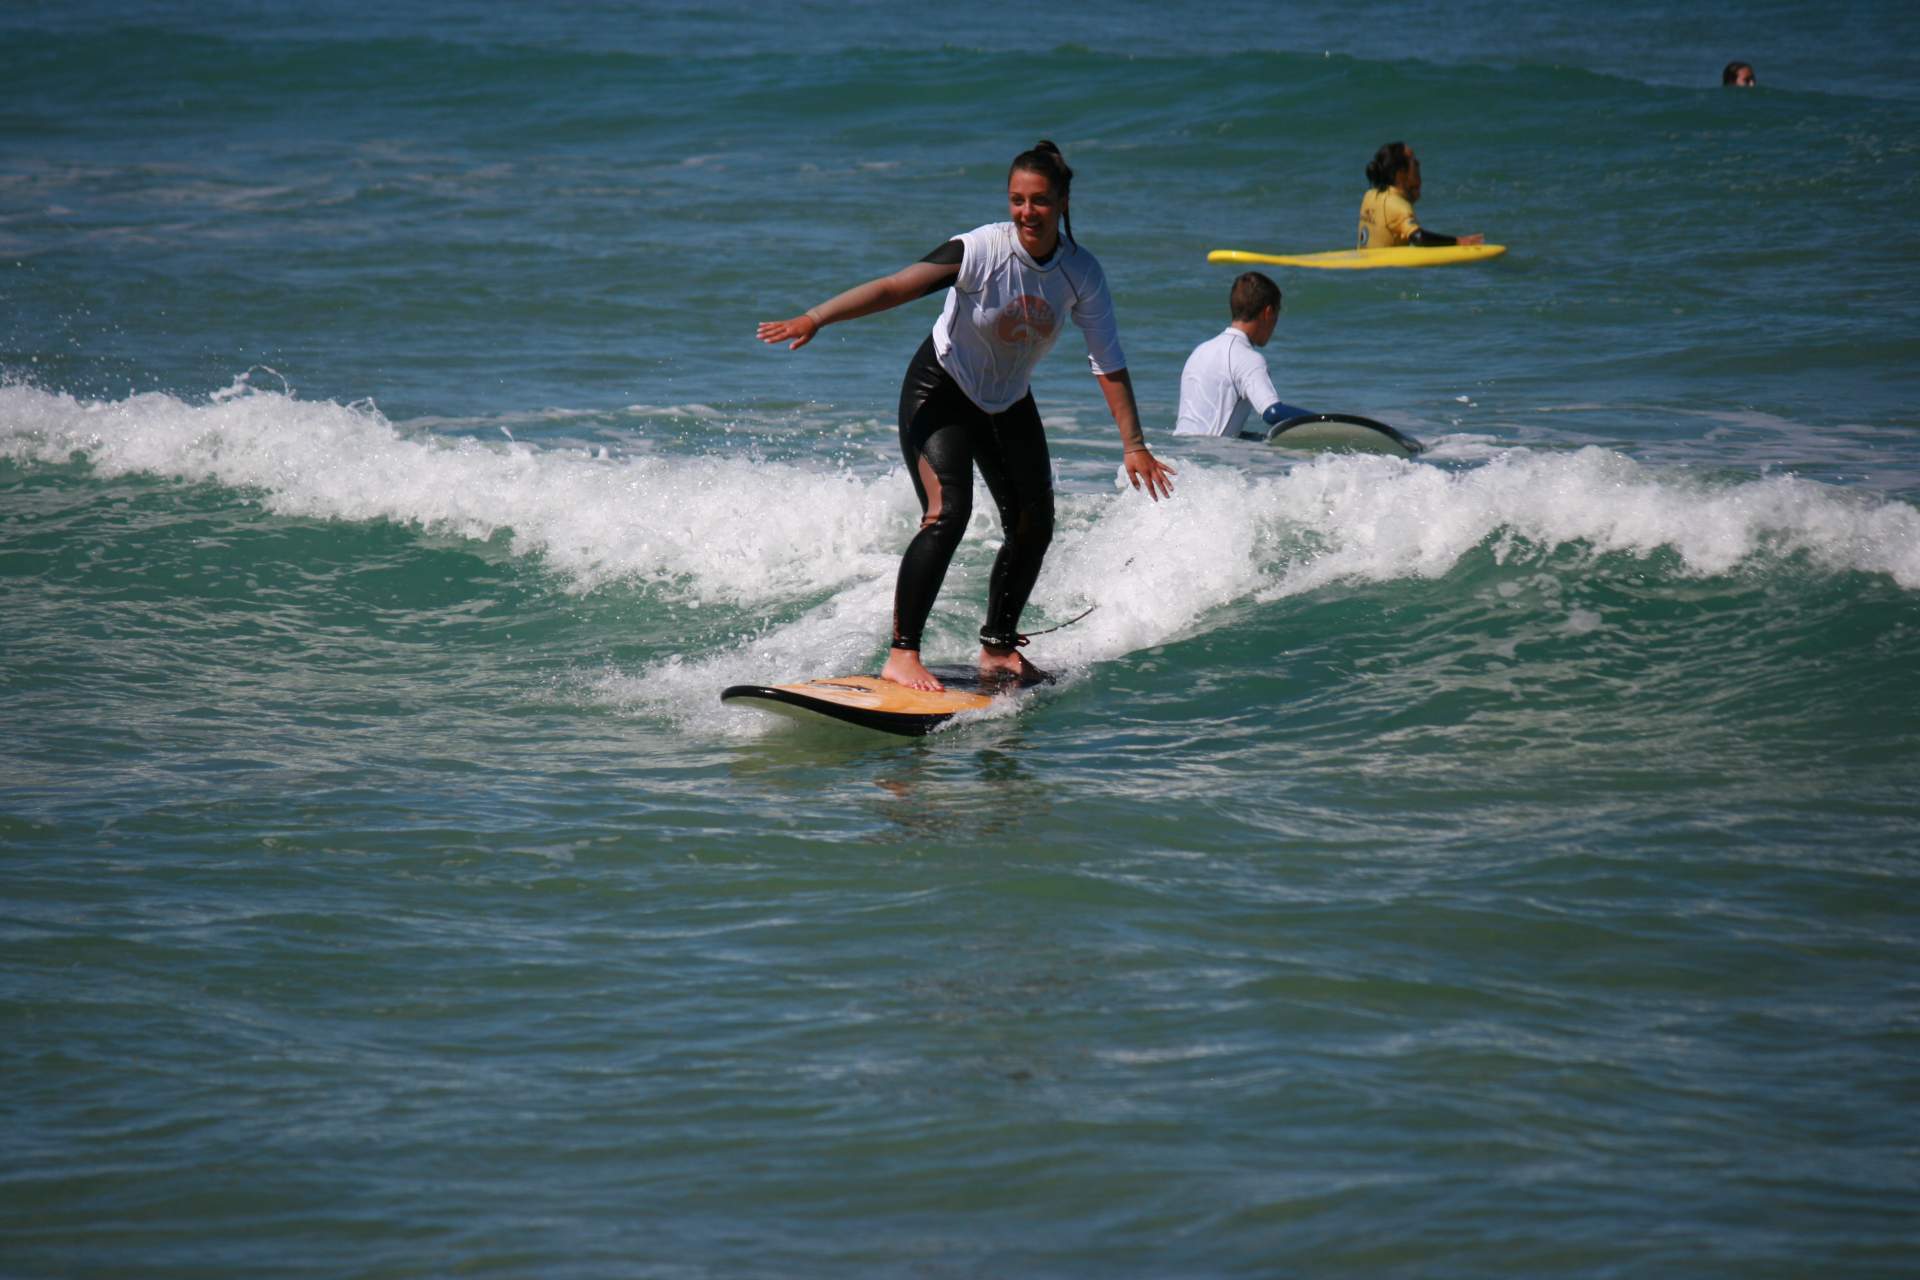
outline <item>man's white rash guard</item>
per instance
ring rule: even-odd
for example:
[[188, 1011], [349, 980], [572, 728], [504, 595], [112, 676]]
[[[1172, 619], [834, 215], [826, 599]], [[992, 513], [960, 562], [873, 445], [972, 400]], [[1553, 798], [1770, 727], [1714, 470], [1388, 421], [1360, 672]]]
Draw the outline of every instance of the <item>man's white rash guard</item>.
[[1238, 435], [1252, 408], [1259, 406], [1265, 419], [1276, 422], [1267, 412], [1273, 405], [1288, 410], [1284, 416], [1298, 416], [1303, 412], [1281, 404], [1271, 380], [1266, 361], [1242, 330], [1230, 325], [1221, 333], [1197, 346], [1187, 360], [1182, 375], [1176, 434], [1225, 436]]

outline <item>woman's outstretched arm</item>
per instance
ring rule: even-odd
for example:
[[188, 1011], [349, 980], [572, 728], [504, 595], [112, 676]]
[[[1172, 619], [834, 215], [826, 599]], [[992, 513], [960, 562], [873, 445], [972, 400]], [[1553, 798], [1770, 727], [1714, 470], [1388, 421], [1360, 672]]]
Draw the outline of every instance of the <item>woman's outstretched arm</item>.
[[826, 325], [852, 319], [890, 309], [924, 296], [952, 283], [959, 271], [959, 264], [944, 264], [921, 261], [887, 276], [868, 281], [811, 308], [792, 319], [759, 323], [757, 333], [761, 341], [771, 344], [788, 341], [790, 351], [805, 345]]

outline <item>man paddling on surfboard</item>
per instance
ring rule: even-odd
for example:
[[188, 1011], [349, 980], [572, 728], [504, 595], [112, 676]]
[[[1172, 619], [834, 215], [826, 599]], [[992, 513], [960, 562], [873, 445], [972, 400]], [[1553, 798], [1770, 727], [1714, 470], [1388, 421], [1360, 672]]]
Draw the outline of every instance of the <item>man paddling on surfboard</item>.
[[1312, 413], [1280, 401], [1273, 387], [1265, 357], [1256, 349], [1265, 347], [1275, 331], [1283, 297], [1277, 284], [1263, 273], [1250, 271], [1235, 279], [1229, 295], [1231, 323], [1223, 332], [1195, 347], [1183, 369], [1175, 434], [1237, 436], [1254, 406], [1262, 406], [1262, 419], [1270, 426]]
[[1146, 448], [1110, 296], [1100, 263], [1072, 238], [1068, 213], [1072, 173], [1055, 144], [1044, 140], [1014, 159], [1007, 180], [1009, 221], [986, 225], [948, 240], [918, 263], [858, 286], [787, 320], [759, 324], [761, 341], [803, 347], [827, 324], [871, 315], [948, 288], [943, 312], [909, 365], [901, 393], [899, 420], [903, 455], [924, 514], [903, 557], [897, 581], [891, 647], [881, 677], [920, 691], [944, 688], [920, 660], [922, 630], [971, 514], [973, 469], [977, 465], [998, 507], [1005, 539], [992, 569], [979, 664], [983, 672], [1025, 682], [1046, 677], [1020, 654], [1019, 618], [1039, 572], [1053, 529], [1052, 471], [1044, 431], [1029, 386], [1031, 371], [1052, 346], [1068, 316], [1084, 335], [1091, 367], [1122, 438], [1125, 474], [1155, 500], [1171, 494], [1173, 472]]
[[1411, 207], [1420, 199], [1422, 182], [1419, 162], [1410, 145], [1396, 141], [1381, 146], [1365, 170], [1371, 189], [1364, 194], [1358, 220], [1357, 249], [1382, 248], [1409, 245], [1420, 248], [1483, 244], [1485, 235], [1478, 233], [1454, 237], [1428, 231], [1419, 226]]

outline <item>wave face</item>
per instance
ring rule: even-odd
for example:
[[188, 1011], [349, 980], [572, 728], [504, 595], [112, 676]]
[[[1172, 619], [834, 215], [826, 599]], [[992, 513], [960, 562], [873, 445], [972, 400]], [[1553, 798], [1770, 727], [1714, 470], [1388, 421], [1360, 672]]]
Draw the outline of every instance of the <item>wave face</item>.
[[[1128, 0], [1092, 12], [988, 6], [938, 18], [897, 5], [330, 6], [255, 0], [83, 0], [0, 13], [0, 995], [10, 1107], [0, 1249], [18, 1274], [715, 1276], [1878, 1275], [1911, 1270], [1913, 990], [1920, 981], [1920, 670], [1919, 252], [1887, 213], [1913, 205], [1920, 91], [1907, 8], [1626, 4], [1599, 26], [1570, 4], [1287, 8], [1228, 1], [1191, 16]], [[799, 353], [759, 347], [752, 322], [790, 314], [1002, 215], [1004, 164], [1041, 135], [1074, 162], [1073, 231], [1105, 264], [1149, 437], [1180, 473], [1169, 503], [1124, 488], [1114, 430], [1068, 336], [1034, 382], [1056, 470], [1057, 532], [1025, 623], [1054, 685], [915, 742], [793, 724], [719, 703], [725, 685], [873, 669], [882, 658], [897, 558], [919, 521], [891, 422], [900, 377], [937, 300], [830, 329]], [[1430, 446], [1413, 462], [1169, 437], [1182, 361], [1227, 321], [1219, 247], [1299, 253], [1348, 245], [1367, 156], [1394, 137], [1420, 148], [1425, 222], [1509, 245], [1494, 263], [1415, 272], [1291, 273], [1269, 361], [1284, 400], [1388, 421]], [[971, 653], [1000, 532], [983, 494], [926, 638], [937, 662]], [[1730, 57], [1757, 65], [1759, 91], [1717, 88]]]
[[[1065, 668], [1091, 668], [1159, 646], [1223, 635], [1245, 643], [1244, 662], [1270, 661], [1275, 632], [1297, 640], [1283, 616], [1329, 597], [1384, 592], [1414, 611], [1409, 629], [1487, 634], [1557, 628], [1590, 644], [1672, 620], [1676, 601], [1711, 601], [1765, 631], [1786, 597], [1850, 590], [1883, 626], [1920, 592], [1920, 515], [1910, 503], [1786, 476], [1708, 478], [1589, 446], [1572, 452], [1479, 449], [1471, 441], [1451, 449], [1470, 459], [1446, 467], [1331, 454], [1299, 465], [1227, 466], [1215, 459], [1237, 446], [1216, 444], [1183, 464], [1179, 501], [1156, 505], [1123, 488], [1067, 493], [1036, 608], [1054, 619], [1095, 612], [1048, 643]], [[835, 467], [747, 456], [613, 450], [589, 440], [535, 447], [501, 423], [494, 439], [396, 426], [372, 406], [313, 403], [241, 379], [197, 405], [158, 392], [102, 403], [20, 386], [0, 389], [0, 454], [34, 490], [84, 508], [126, 488], [164, 483], [205, 522], [273, 516], [307, 523], [350, 546], [375, 526], [408, 529], [422, 552], [479, 546], [501, 554], [514, 573], [561, 602], [581, 595], [630, 596], [670, 611], [704, 610], [703, 622], [635, 627], [626, 643], [659, 651], [677, 681], [661, 706], [686, 725], [760, 722], [720, 713], [708, 696], [720, 681], [753, 679], [755, 665], [869, 662], [882, 640], [893, 565], [918, 516], [897, 464]], [[980, 510], [936, 627], [942, 645], [965, 653], [995, 540], [993, 516]], [[573, 432], [640, 435], [687, 412], [631, 410]], [[1470, 584], [1481, 606], [1462, 618], [1458, 601], [1432, 599], [1428, 583]], [[1809, 704], [1833, 692], [1809, 670]], [[881, 430], [865, 428], [869, 453], [884, 456]], [[1596, 688], [1597, 714], [1614, 700]]]

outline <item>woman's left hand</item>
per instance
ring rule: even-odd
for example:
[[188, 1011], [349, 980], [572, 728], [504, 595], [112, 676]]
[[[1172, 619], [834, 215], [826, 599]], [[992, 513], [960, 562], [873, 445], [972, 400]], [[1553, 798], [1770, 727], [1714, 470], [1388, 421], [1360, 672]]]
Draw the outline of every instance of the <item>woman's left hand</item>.
[[1177, 473], [1175, 469], [1159, 461], [1145, 447], [1126, 451], [1123, 461], [1124, 469], [1132, 488], [1139, 490], [1143, 483], [1150, 497], [1157, 502], [1162, 497], [1171, 497], [1173, 490], [1171, 477]]

